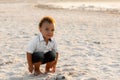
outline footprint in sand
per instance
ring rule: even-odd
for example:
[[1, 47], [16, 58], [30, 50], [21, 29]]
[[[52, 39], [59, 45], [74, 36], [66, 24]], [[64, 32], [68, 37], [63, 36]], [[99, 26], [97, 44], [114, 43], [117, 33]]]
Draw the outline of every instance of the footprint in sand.
[[46, 80], [73, 80], [71, 77], [66, 74], [59, 74], [46, 78]]
[[95, 78], [89, 78], [87, 79], [82, 79], [85, 80], [98, 80]]

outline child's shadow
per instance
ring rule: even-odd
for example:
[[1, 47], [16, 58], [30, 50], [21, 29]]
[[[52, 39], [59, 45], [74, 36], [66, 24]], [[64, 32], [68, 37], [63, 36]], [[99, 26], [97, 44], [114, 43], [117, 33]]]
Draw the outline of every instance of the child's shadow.
[[31, 74], [25, 73], [22, 80], [48, 80], [46, 79], [54, 75], [51, 74], [41, 74], [37, 76], [36, 76], [33, 74]]

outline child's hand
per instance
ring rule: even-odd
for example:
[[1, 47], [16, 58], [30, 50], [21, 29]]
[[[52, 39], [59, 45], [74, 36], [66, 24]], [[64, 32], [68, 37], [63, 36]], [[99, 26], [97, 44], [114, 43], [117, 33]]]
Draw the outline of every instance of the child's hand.
[[56, 70], [56, 60], [52, 62], [52, 72], [54, 73]]
[[34, 68], [32, 67], [34, 66], [29, 66], [28, 68], [30, 73], [31, 72], [32, 73]]
[[56, 65], [53, 65], [52, 70], [53, 74], [56, 70]]

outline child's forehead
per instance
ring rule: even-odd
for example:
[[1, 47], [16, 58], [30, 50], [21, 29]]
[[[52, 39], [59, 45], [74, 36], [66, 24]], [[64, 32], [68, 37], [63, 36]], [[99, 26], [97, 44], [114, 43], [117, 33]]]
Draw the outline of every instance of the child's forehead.
[[45, 21], [42, 25], [42, 27], [54, 27], [56, 25], [54, 23], [50, 23], [46, 21], [46, 23]]

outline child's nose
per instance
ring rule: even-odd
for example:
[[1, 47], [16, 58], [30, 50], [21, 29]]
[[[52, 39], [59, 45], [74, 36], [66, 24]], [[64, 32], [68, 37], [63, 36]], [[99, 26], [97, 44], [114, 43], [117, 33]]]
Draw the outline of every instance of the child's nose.
[[54, 32], [50, 31], [47, 33], [51, 34]]

